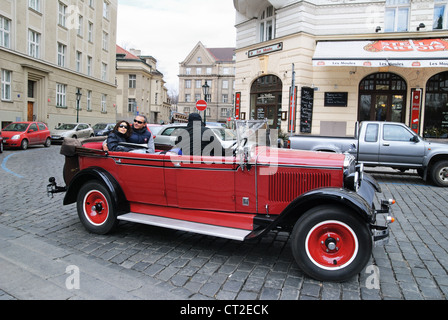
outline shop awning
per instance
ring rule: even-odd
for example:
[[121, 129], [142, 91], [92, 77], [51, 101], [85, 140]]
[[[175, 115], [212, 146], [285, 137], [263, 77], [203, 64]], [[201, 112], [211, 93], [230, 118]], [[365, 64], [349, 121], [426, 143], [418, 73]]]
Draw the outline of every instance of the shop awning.
[[318, 42], [313, 59], [313, 66], [348, 66], [371, 67], [383, 67], [392, 66], [410, 68], [435, 67], [448, 67], [448, 39], [442, 39], [437, 39], [390, 40], [364, 41], [324, 41]]

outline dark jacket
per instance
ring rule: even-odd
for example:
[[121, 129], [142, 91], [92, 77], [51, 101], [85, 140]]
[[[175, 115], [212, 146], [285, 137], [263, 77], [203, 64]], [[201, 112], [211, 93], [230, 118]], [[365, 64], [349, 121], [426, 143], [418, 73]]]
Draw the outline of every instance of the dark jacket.
[[130, 141], [126, 141], [126, 139], [124, 135], [116, 131], [112, 131], [109, 135], [107, 139], [107, 144], [109, 151], [128, 152], [131, 150], [131, 149], [124, 146], [120, 146], [119, 143], [122, 142], [128, 142]]
[[[205, 147], [210, 144], [211, 141], [213, 141], [214, 136], [213, 132], [209, 129], [205, 127], [204, 123], [202, 122], [202, 118], [199, 114], [195, 113], [191, 113], [189, 116], [188, 123], [186, 129], [188, 133], [189, 140], [188, 142], [182, 141], [181, 143], [182, 151], [184, 155], [202, 155]], [[213, 155], [213, 149], [210, 155]]]
[[153, 135], [152, 134], [146, 127], [141, 128], [143, 129], [137, 130], [134, 128], [131, 136], [128, 141], [128, 142], [138, 144], [146, 144], [148, 145], [148, 149], [147, 153], [153, 153], [155, 152]]

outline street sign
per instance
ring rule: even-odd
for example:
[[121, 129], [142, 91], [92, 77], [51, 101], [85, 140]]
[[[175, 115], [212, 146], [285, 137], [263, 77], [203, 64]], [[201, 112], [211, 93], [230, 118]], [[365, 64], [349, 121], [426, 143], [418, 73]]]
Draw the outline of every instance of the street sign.
[[196, 104], [196, 107], [198, 111], [205, 111], [207, 108], [207, 102], [203, 100], [199, 100]]

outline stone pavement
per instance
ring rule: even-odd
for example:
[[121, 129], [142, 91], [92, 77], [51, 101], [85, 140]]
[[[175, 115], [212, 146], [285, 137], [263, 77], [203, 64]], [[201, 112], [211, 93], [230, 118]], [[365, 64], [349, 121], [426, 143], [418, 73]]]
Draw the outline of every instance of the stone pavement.
[[448, 293], [448, 257], [446, 244], [448, 235], [448, 189], [437, 188], [426, 184], [413, 173], [400, 174], [390, 169], [373, 169], [383, 189], [382, 199], [394, 198], [398, 201], [393, 210], [396, 221], [391, 227], [391, 240], [389, 246], [375, 248], [369, 264], [358, 276], [345, 283], [331, 283], [315, 281], [302, 274], [292, 257], [288, 233], [274, 231], [256, 242], [241, 242], [123, 222], [113, 235], [101, 236], [90, 234], [80, 225], [75, 205], [62, 206], [63, 195], [55, 195], [55, 199], [47, 198], [45, 191], [49, 176], [55, 176], [61, 185], [64, 158], [59, 154], [60, 145], [48, 148], [34, 147], [26, 151], [6, 150], [0, 157], [0, 300], [29, 300], [40, 299], [63, 300], [112, 300], [314, 300], [446, 300]]

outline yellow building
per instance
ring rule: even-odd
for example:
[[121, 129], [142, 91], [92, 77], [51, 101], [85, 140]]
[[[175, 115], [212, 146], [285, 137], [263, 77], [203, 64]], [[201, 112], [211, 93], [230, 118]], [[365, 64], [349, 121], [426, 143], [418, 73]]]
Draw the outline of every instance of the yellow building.
[[[236, 96], [241, 95], [240, 117], [259, 119], [267, 118], [273, 128], [280, 128], [284, 132], [290, 131], [291, 123], [295, 134], [340, 135], [353, 135], [355, 121], [372, 120], [395, 121], [406, 123], [416, 132], [429, 137], [446, 137], [448, 133], [448, 49], [447, 24], [448, 0], [402, 0], [364, 1], [310, 0], [306, 1], [284, 0], [233, 0], [236, 11], [237, 44], [236, 55]], [[290, 101], [293, 78], [297, 89], [296, 100]]]
[[50, 1], [38, 0], [0, 0], [0, 76], [1, 80], [0, 113], [1, 127], [13, 121], [27, 121], [35, 120], [45, 122], [52, 128], [60, 123], [81, 121], [94, 125], [98, 122], [114, 122], [116, 118], [114, 105], [116, 98], [115, 73], [115, 51], [117, 20], [117, 0], [87, 0], [83, 1], [71, 0]]

